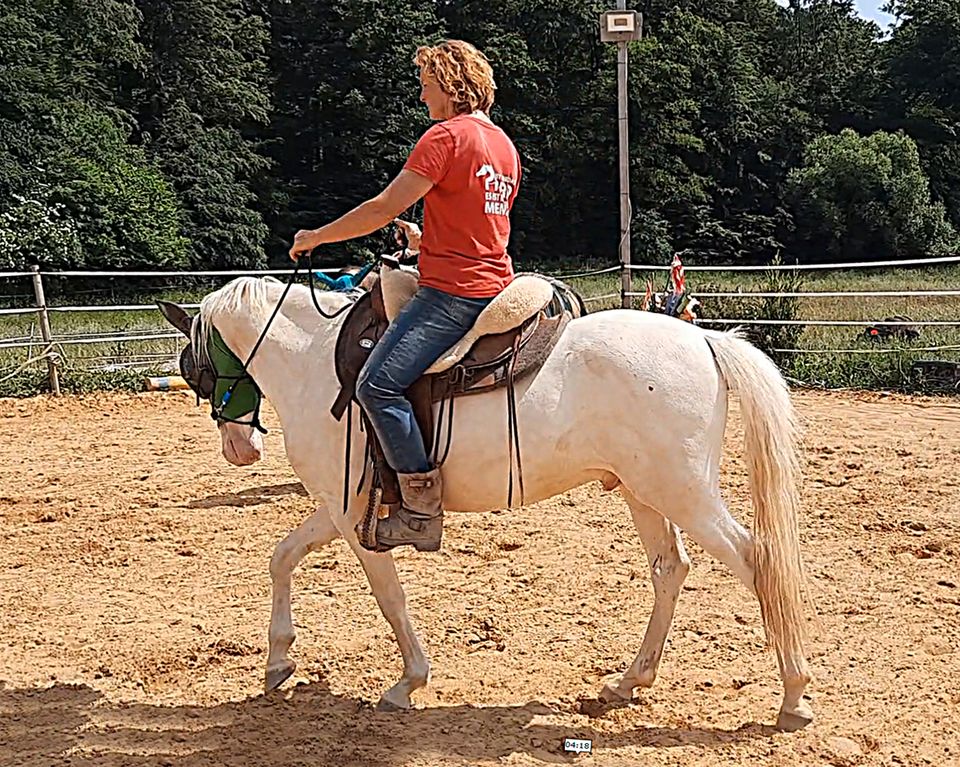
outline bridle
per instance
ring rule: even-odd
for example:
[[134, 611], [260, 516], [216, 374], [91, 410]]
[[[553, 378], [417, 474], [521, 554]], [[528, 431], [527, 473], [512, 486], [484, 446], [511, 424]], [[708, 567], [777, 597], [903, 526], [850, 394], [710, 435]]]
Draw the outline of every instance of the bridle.
[[[335, 319], [352, 307], [354, 302], [349, 302], [332, 313], [326, 312], [317, 300], [311, 250], [295, 262], [295, 267], [275, 307], [246, 360], [242, 362], [229, 348], [215, 327], [211, 326], [205, 339], [197, 339], [204, 343], [209, 365], [197, 363], [197, 356], [188, 345], [180, 355], [180, 368], [184, 379], [197, 395], [198, 405], [202, 397], [210, 402], [212, 419], [218, 424], [233, 423], [252, 427], [264, 434], [268, 433], [261, 423], [259, 414], [262, 401], [262, 393], [249, 371], [249, 366], [257, 353], [305, 261], [307, 270], [311, 298], [318, 313], [326, 319]], [[198, 314], [194, 322], [200, 321]]]

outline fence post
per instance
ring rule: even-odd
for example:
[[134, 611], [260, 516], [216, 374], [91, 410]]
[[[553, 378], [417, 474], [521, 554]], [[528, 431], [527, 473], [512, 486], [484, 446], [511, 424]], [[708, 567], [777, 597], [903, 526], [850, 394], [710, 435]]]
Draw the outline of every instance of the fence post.
[[60, 396], [60, 390], [58, 372], [55, 357], [49, 354], [49, 347], [52, 341], [52, 335], [39, 267], [31, 266], [33, 284], [42, 338], [47, 349], [47, 361], [51, 391], [56, 396]]

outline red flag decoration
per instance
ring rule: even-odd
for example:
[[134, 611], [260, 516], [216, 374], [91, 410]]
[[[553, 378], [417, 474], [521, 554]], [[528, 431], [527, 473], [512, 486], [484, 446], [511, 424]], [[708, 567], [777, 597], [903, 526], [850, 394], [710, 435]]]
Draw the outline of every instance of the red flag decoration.
[[682, 294], [685, 290], [685, 278], [683, 265], [678, 255], [674, 255], [671, 265], [671, 281], [674, 295]]

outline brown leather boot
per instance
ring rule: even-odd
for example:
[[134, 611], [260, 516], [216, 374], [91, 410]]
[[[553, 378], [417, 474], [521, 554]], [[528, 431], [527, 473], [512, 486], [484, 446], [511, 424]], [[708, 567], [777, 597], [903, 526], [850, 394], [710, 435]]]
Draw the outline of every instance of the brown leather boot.
[[376, 538], [378, 546], [387, 549], [402, 545], [412, 545], [419, 551], [437, 551], [440, 547], [443, 527], [442, 486], [439, 468], [425, 473], [397, 474], [402, 496], [402, 507], [377, 523]]

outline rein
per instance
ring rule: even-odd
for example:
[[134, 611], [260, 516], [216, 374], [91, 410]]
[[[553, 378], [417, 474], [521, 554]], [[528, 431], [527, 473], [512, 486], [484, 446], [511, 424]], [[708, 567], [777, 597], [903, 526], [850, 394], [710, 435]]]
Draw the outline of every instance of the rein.
[[[314, 281], [314, 273], [310, 262], [312, 258], [312, 251], [307, 254], [306, 258], [308, 263], [308, 280], [312, 301], [318, 313], [326, 319], [335, 319], [352, 307], [353, 303], [349, 302], [332, 313], [328, 315], [320, 305], [317, 299]], [[293, 275], [291, 275], [291, 284], [295, 276], [300, 263], [298, 259]], [[281, 303], [286, 294], [286, 290], [280, 300]], [[278, 302], [278, 309], [280, 304]]]
[[[221, 398], [219, 405], [212, 404], [211, 418], [219, 422], [229, 422], [252, 426], [263, 434], [269, 433], [262, 425], [259, 418], [260, 404], [262, 400], [262, 393], [248, 370], [249, 366], [259, 349], [291, 288], [295, 282], [302, 264], [299, 258], [295, 263], [293, 272], [281, 296], [253, 348], [237, 374], [228, 376], [217, 373], [217, 377], [233, 381]], [[224, 411], [234, 395], [236, 389], [242, 382], [250, 382], [256, 393], [256, 404], [250, 421], [241, 421], [224, 415]], [[312, 250], [306, 254], [308, 279], [311, 297], [317, 312], [326, 319], [335, 319], [353, 306], [353, 302], [349, 302], [334, 312], [329, 314], [323, 310], [317, 299], [312, 266]]]

